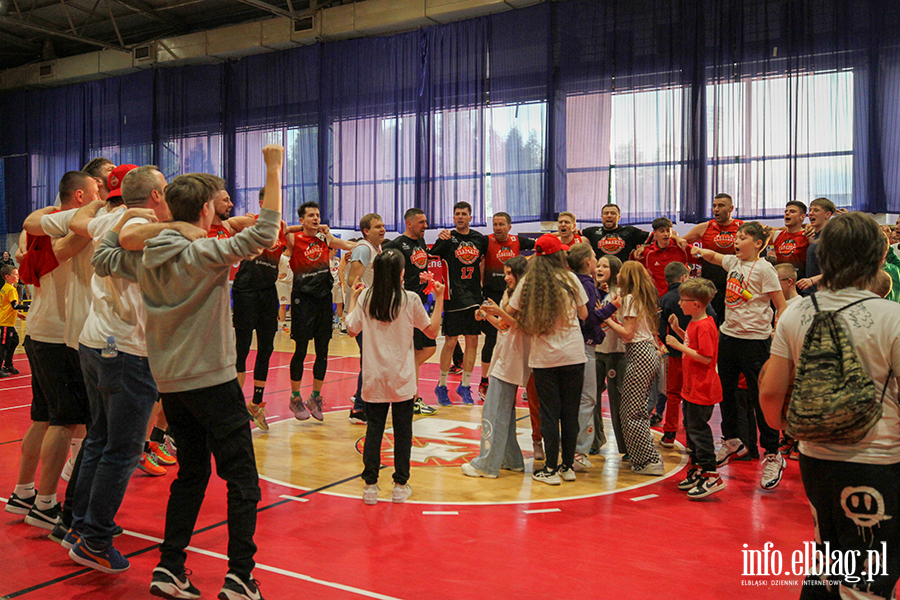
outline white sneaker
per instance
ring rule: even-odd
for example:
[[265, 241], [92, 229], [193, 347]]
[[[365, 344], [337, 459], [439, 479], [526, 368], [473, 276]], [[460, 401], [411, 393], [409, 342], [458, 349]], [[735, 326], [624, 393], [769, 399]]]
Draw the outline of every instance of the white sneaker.
[[561, 479], [557, 472], [549, 470], [545, 467], [532, 473], [532, 479], [550, 485], [561, 485]]
[[771, 490], [778, 486], [782, 478], [784, 469], [786, 465], [784, 457], [779, 454], [766, 454], [763, 459], [764, 465], [760, 485], [762, 489]]
[[637, 467], [632, 465], [631, 469], [635, 474], [654, 476], [661, 476], [666, 472], [661, 458], [654, 462], [648, 463], [642, 467]]
[[562, 466], [558, 469], [558, 474], [561, 479], [568, 482], [576, 481], [575, 471], [572, 467]]
[[411, 495], [411, 489], [408, 484], [404, 485], [399, 485], [395, 484], [393, 488], [392, 495], [392, 503], [402, 503], [406, 501]]
[[470, 463], [464, 463], [461, 467], [461, 469], [466, 476], [473, 477], [496, 478], [499, 476], [494, 475], [481, 471], [476, 468]]
[[65, 482], [69, 482], [73, 471], [74, 465], [74, 461], [75, 457], [74, 456], [67, 460], [65, 464], [62, 472], [61, 477]]
[[576, 472], [580, 472], [587, 471], [593, 466], [592, 463], [586, 455], [581, 453], [576, 453], [575, 455], [573, 468]]
[[749, 452], [739, 438], [733, 438], [735, 439], [724, 440], [716, 454], [716, 462], [717, 466], [725, 466], [733, 458], [739, 458], [744, 456]]
[[377, 484], [371, 485], [365, 485], [363, 493], [363, 500], [365, 504], [369, 505], [373, 505], [377, 504], [379, 491]]

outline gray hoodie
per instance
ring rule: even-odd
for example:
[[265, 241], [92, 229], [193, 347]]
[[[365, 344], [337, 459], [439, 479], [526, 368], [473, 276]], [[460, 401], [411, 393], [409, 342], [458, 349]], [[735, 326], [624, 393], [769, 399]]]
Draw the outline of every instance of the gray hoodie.
[[200, 389], [225, 383], [236, 378], [236, 355], [228, 289], [229, 267], [242, 259], [251, 258], [275, 243], [280, 225], [280, 213], [263, 209], [255, 224], [230, 238], [207, 238], [191, 242], [174, 230], [166, 230], [148, 241], [143, 252], [129, 252], [120, 247], [117, 234], [111, 231], [102, 238], [91, 262], [100, 277], [114, 275], [139, 284], [147, 310], [146, 334], [149, 364], [161, 394]]

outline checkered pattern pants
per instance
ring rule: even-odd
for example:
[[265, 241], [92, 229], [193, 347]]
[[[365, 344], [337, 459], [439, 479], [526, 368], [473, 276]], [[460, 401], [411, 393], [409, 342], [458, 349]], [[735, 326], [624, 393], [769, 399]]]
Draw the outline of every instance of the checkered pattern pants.
[[642, 467], [649, 463], [661, 460], [655, 446], [650, 429], [647, 407], [647, 395], [660, 366], [660, 359], [651, 340], [626, 344], [626, 364], [621, 405], [621, 422], [627, 450], [633, 467]]

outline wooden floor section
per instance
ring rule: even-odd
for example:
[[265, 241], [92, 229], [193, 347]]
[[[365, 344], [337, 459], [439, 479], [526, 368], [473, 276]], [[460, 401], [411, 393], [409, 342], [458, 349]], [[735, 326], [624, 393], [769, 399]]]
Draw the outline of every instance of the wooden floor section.
[[[722, 469], [727, 489], [704, 501], [690, 502], [676, 488], [686, 462], [681, 447], [662, 451], [667, 470], [663, 477], [639, 477], [622, 464], [613, 444], [606, 445], [589, 473], [579, 473], [575, 482], [552, 487], [533, 482], [529, 475], [504, 471], [494, 480], [466, 478], [457, 466], [478, 454], [480, 406], [439, 407], [437, 415], [415, 419], [411, 501], [402, 505], [390, 504], [390, 465], [382, 470], [380, 503], [366, 507], [361, 500], [361, 441], [366, 429], [347, 420], [358, 371], [358, 350], [350, 337], [335, 334], [324, 391], [327, 411], [324, 422], [294, 420], [288, 408], [291, 340], [279, 332], [266, 392], [272, 425], [270, 433], [253, 432], [263, 494], [257, 522], [257, 577], [266, 600], [303, 598], [417, 600], [585, 598], [647, 599], [796, 598], [800, 590], [798, 576], [750, 577], [743, 574], [743, 549], [760, 549], [769, 541], [787, 557], [813, 538], [812, 521], [794, 460], [789, 462], [784, 481], [774, 492], [759, 489], [760, 462], [740, 461]], [[172, 469], [164, 478], [135, 473], [117, 520], [127, 531], [115, 544], [131, 560], [131, 570], [117, 576], [99, 574], [72, 563], [63, 548], [45, 539], [45, 531], [24, 524], [16, 514], [0, 513], [0, 543], [6, 564], [0, 573], [0, 598], [52, 599], [67, 598], [147, 598], [151, 571], [157, 562]], [[206, 598], [215, 598], [226, 571], [225, 485], [213, 476], [187, 559], [192, 580]], [[7, 497], [15, 484], [21, 438], [29, 423], [30, 382], [24, 353], [15, 360], [23, 374], [0, 380], [0, 496]], [[527, 409], [520, 402], [518, 435], [529, 473], [533, 465]], [[434, 363], [423, 366], [420, 394], [432, 405], [439, 371]], [[303, 393], [310, 389], [312, 354], [308, 354]], [[390, 463], [390, 434], [385, 442], [384, 462]], [[247, 381], [244, 392], [250, 396], [253, 382]], [[450, 377], [451, 390], [459, 378]]]

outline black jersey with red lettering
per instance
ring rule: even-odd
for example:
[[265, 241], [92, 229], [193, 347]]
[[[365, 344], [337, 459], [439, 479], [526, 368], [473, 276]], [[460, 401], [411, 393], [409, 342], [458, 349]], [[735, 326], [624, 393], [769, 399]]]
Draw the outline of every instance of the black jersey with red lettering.
[[265, 250], [254, 258], [242, 260], [239, 268], [234, 278], [232, 290], [236, 292], [265, 290], [274, 287], [277, 280], [280, 258], [286, 246], [286, 240], [283, 229], [279, 229], [278, 238], [272, 248]]
[[324, 235], [320, 233], [313, 237], [307, 236], [304, 232], [294, 233], [292, 257], [290, 259], [290, 266], [294, 275], [292, 291], [302, 294], [317, 297], [332, 297], [333, 277], [330, 270], [329, 248]]
[[397, 249], [404, 257], [405, 264], [404, 279], [404, 288], [417, 294], [424, 299], [424, 290], [427, 284], [422, 278], [422, 274], [428, 272], [428, 251], [424, 239], [413, 239], [405, 235], [401, 235], [393, 240], [382, 244], [383, 250], [389, 249]]
[[498, 302], [507, 286], [504, 277], [504, 265], [509, 259], [519, 255], [524, 250], [532, 250], [535, 245], [535, 240], [514, 235], [508, 235], [507, 240], [503, 242], [498, 242], [494, 234], [490, 234], [487, 238], [488, 242], [487, 252], [484, 258], [484, 279], [483, 284], [485, 296]]
[[465, 235], [452, 229], [450, 240], [439, 240], [432, 246], [431, 254], [444, 259], [447, 263], [449, 275], [449, 288], [450, 298], [447, 304], [447, 310], [457, 310], [481, 304], [483, 298], [481, 280], [480, 263], [487, 251], [488, 245], [487, 237], [479, 232], [471, 230]]
[[598, 259], [607, 256], [615, 256], [624, 263], [639, 244], [646, 244], [651, 233], [632, 226], [619, 226], [613, 229], [595, 226], [584, 229], [581, 234], [587, 238]]

